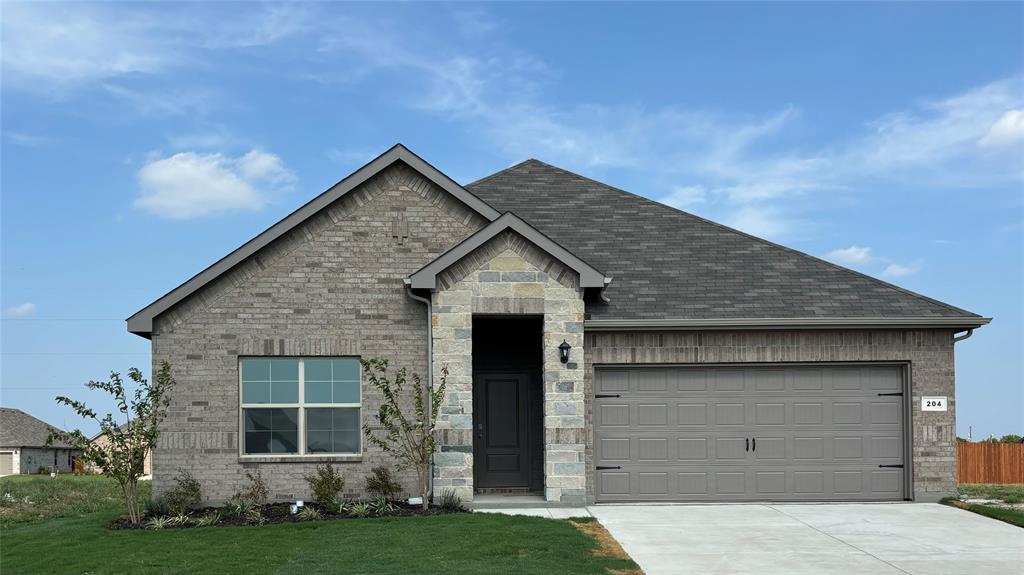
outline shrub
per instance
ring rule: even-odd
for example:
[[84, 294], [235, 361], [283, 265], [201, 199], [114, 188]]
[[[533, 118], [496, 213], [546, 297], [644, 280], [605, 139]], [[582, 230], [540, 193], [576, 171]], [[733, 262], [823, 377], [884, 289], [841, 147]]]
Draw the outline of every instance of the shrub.
[[455, 490], [451, 489], [446, 489], [441, 492], [439, 503], [439, 507], [445, 510], [452, 511], [457, 511], [462, 509], [462, 501]]
[[152, 517], [147, 523], [147, 528], [155, 530], [164, 529], [169, 523], [170, 525], [170, 521], [167, 517], [160, 516], [156, 517]]
[[194, 522], [197, 527], [207, 527], [217, 525], [221, 521], [222, 517], [221, 512], [213, 511], [202, 516], [196, 519]]
[[252, 500], [241, 494], [236, 494], [225, 502], [225, 510], [231, 515], [238, 517], [243, 517], [245, 516], [256, 507]]
[[168, 519], [168, 523], [171, 525], [181, 526], [185, 526], [192, 522], [191, 518], [188, 514], [183, 512], [180, 512], [173, 516]]
[[398, 509], [390, 500], [383, 496], [375, 499], [368, 504], [372, 513], [372, 514], [381, 516], [389, 514]]
[[146, 515], [151, 517], [168, 515], [171, 511], [170, 505], [164, 496], [160, 495], [149, 499], [145, 506], [145, 511]]
[[256, 525], [260, 525], [264, 523], [265, 519], [261, 511], [258, 507], [253, 507], [247, 511], [244, 515], [246, 522], [250, 524]]
[[304, 477], [310, 487], [315, 501], [326, 509], [334, 506], [339, 494], [343, 491], [345, 483], [344, 477], [330, 464], [317, 465], [315, 472]]
[[44, 466], [39, 466], [37, 470], [37, 473], [41, 475], [47, 475], [51, 473], [51, 468], [52, 467], [43, 465]]
[[402, 489], [401, 485], [392, 478], [390, 471], [387, 467], [381, 466], [377, 466], [372, 469], [370, 474], [366, 476], [365, 483], [366, 491], [371, 495], [378, 497], [383, 497], [390, 500], [398, 499], [401, 493]]
[[304, 506], [298, 514], [299, 518], [304, 521], [311, 521], [320, 519], [321, 516], [319, 511], [315, 508], [310, 506]]
[[187, 471], [179, 468], [179, 472], [175, 479], [176, 486], [167, 492], [162, 496], [165, 500], [171, 511], [180, 514], [198, 506], [202, 501], [201, 487], [198, 481]]
[[349, 512], [351, 516], [361, 518], [368, 517], [372, 514], [372, 510], [368, 503], [357, 503], [359, 504], [354, 504], [350, 507]]
[[265, 504], [269, 496], [269, 489], [264, 479], [260, 470], [256, 470], [255, 474], [247, 471], [246, 477], [249, 481], [249, 485], [238, 493], [244, 498], [248, 499], [254, 505], [261, 505]]

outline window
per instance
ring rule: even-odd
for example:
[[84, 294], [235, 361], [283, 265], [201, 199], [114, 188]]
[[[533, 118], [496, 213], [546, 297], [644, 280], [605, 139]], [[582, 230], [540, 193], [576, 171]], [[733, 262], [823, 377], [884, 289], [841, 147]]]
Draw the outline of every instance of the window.
[[242, 427], [242, 452], [246, 455], [285, 455], [352, 454], [361, 452], [360, 408], [361, 404], [361, 366], [358, 358], [242, 358], [240, 364]]

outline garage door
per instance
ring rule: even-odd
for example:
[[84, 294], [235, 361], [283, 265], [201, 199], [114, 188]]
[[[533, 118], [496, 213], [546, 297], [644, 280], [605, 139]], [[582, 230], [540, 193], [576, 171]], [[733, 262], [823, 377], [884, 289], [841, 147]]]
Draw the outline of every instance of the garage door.
[[13, 474], [13, 452], [0, 452], [0, 475], [6, 475]]
[[673, 367], [633, 366], [597, 368], [595, 375], [594, 423], [595, 437], [596, 495], [599, 502], [632, 501], [728, 501], [901, 500], [905, 498], [903, 372], [900, 366]]

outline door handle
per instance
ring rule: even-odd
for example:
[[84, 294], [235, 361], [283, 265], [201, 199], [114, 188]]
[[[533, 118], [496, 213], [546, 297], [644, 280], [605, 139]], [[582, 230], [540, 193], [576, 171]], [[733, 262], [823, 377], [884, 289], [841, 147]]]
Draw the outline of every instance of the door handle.
[[752, 441], [752, 451], [755, 451], [756, 453], [756, 438], [753, 438]]
[[621, 469], [621, 466], [596, 466], [595, 469], [600, 470]]
[[745, 438], [745, 451], [748, 451], [749, 453], [750, 447], [750, 440], [749, 438]]

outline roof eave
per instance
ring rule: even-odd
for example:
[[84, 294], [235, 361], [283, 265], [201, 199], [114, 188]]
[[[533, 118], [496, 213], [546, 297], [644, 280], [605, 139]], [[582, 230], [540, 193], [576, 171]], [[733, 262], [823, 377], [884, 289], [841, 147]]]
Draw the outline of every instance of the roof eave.
[[965, 317], [882, 317], [838, 318], [763, 318], [709, 319], [597, 319], [585, 320], [584, 324], [585, 330], [596, 331], [680, 330], [771, 330], [784, 329], [788, 330], [801, 329], [913, 329], [932, 328], [973, 329], [988, 324], [993, 318], [969, 316]]

